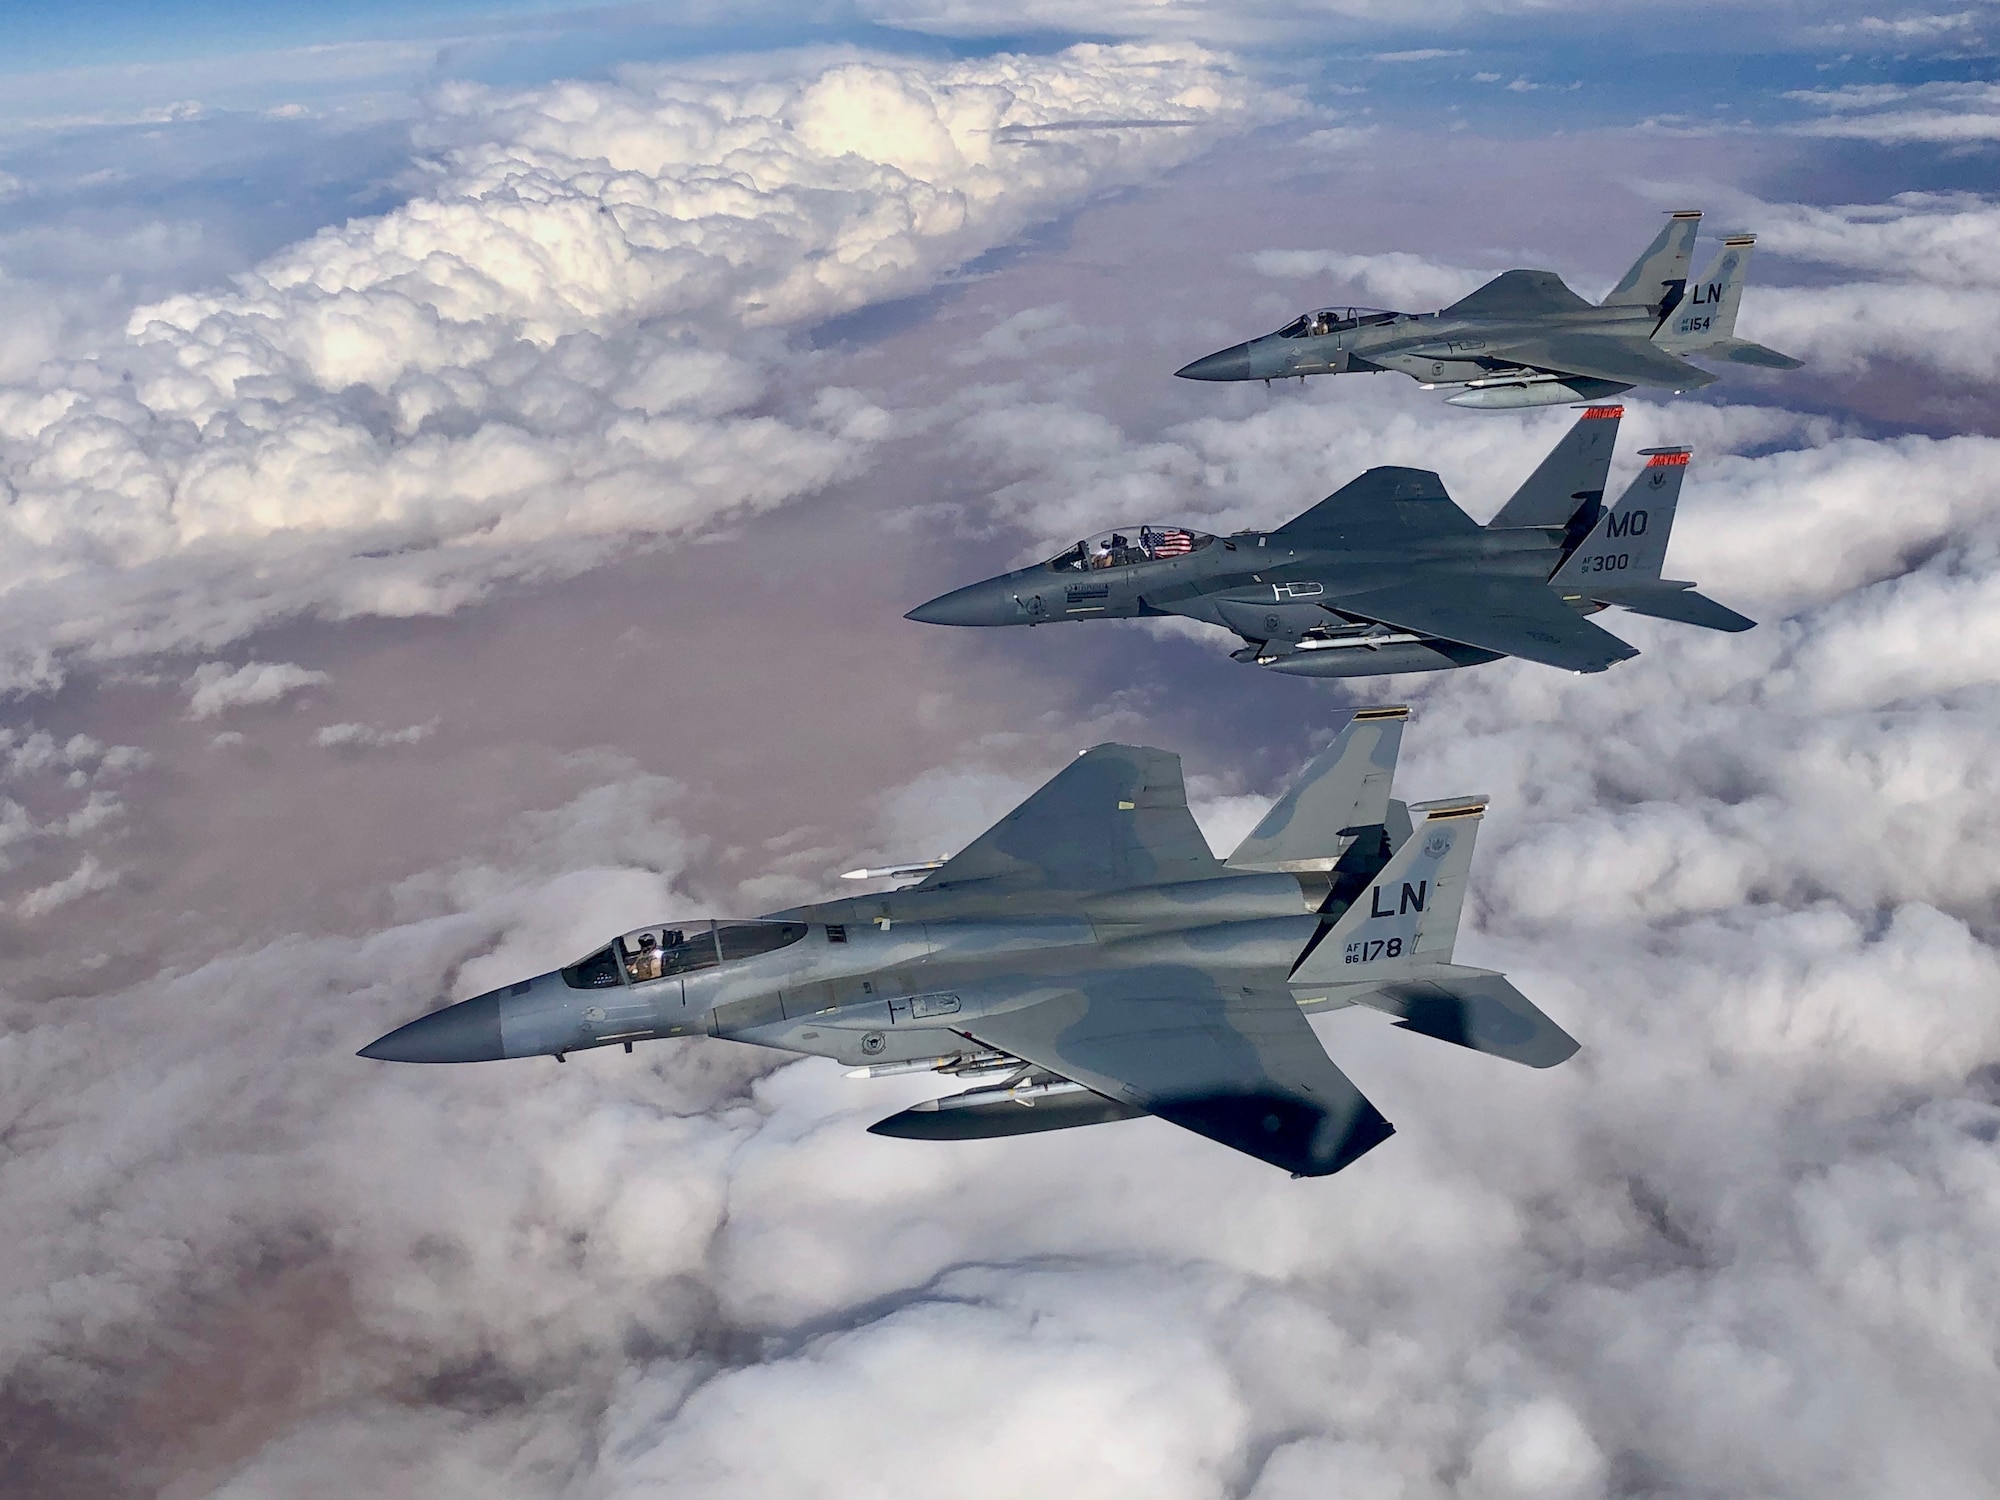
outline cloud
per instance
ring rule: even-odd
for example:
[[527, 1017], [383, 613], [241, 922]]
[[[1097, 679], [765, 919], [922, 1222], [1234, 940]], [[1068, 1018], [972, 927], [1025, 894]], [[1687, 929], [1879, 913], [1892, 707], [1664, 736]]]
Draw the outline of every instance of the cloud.
[[1873, 279], [1815, 287], [1759, 287], [1746, 298], [1741, 332], [1809, 360], [1815, 368], [1851, 375], [1871, 360], [1889, 358], [1929, 367], [1949, 377], [1985, 383], [2000, 378], [2000, 296], [2000, 205], [1981, 195], [1910, 193], [1879, 203], [1829, 207], [1744, 200], [1739, 211], [1755, 220], [1762, 246], [1792, 259], [1874, 273]]
[[1814, 137], [1868, 140], [1886, 145], [1936, 144], [1974, 146], [2000, 139], [2000, 85], [1938, 81], [1904, 87], [1896, 85], [1857, 85], [1837, 89], [1798, 91], [1784, 97], [1824, 112], [1822, 117], [1790, 126], [1792, 133]]
[[1257, 251], [1249, 257], [1251, 266], [1264, 276], [1291, 279], [1327, 278], [1359, 289], [1359, 295], [1381, 300], [1384, 305], [1401, 310], [1433, 311], [1465, 295], [1496, 273], [1443, 264], [1409, 252], [1353, 254], [1334, 251], [1282, 250]]
[[119, 876], [117, 871], [106, 868], [95, 855], [86, 855], [71, 874], [59, 880], [32, 890], [15, 903], [15, 912], [24, 919], [31, 920], [41, 917], [84, 896], [105, 890], [117, 883]]
[[347, 722], [328, 725], [315, 732], [314, 741], [320, 747], [334, 750], [388, 748], [418, 743], [433, 734], [438, 722], [434, 720], [394, 730], [388, 730], [364, 724]]
[[995, 361], [1025, 359], [1088, 340], [1094, 336], [1078, 323], [1066, 305], [1055, 304], [1044, 307], [1025, 309], [1009, 316], [951, 357], [953, 363], [961, 365], [986, 365]]
[[[1007, 734], [965, 740], [898, 786], [865, 755], [817, 839], [894, 858], [948, 850], [1094, 738], [1143, 738], [1186, 750], [1192, 790], [1221, 847], [1278, 786], [1283, 750], [1353, 697], [1415, 699], [1403, 794], [1491, 793], [1460, 957], [1501, 967], [1586, 1042], [1572, 1064], [1533, 1074], [1347, 1013], [1319, 1023], [1330, 1051], [1399, 1125], [1395, 1140], [1332, 1182], [1296, 1183], [1157, 1121], [944, 1148], [868, 1137], [865, 1124], [934, 1090], [703, 1040], [467, 1069], [375, 1067], [348, 1052], [424, 1007], [575, 958], [614, 930], [677, 913], [755, 909], [707, 872], [749, 810], [597, 750], [565, 758], [584, 791], [480, 828], [333, 915], [323, 874], [285, 924], [243, 931], [173, 888], [100, 895], [199, 938], [162, 963], [124, 957], [87, 902], [43, 911], [57, 965], [47, 1000], [7, 998], [0, 1317], [11, 1464], [35, 1492], [502, 1495], [1014, 1493], [1026, 1452], [1093, 1495], [1414, 1497], [1746, 1492], [1821, 1500], [1991, 1486], [2000, 1096], [1995, 631], [2000, 466], [1992, 439], [1913, 437], [1841, 415], [1727, 404], [1728, 383], [1704, 401], [1632, 401], [1614, 485], [1640, 445], [1697, 445], [1671, 565], [1763, 622], [1734, 638], [1611, 614], [1646, 654], [1589, 680], [1516, 663], [1335, 691], [1193, 658], [1188, 642], [1082, 626], [1024, 687], [983, 659], [977, 692], [1021, 691]], [[1045, 372], [950, 394], [894, 467], [943, 472], [993, 506], [942, 505], [866, 538], [886, 579], [910, 526], [992, 533], [1028, 552], [1123, 518], [1267, 525], [1378, 461], [1436, 467], [1475, 514], [1488, 514], [1572, 419], [1559, 409], [1503, 419], [1439, 407], [1399, 381], [1332, 381], [1278, 394], [1054, 386]], [[629, 358], [572, 332], [524, 376], [547, 432], [599, 403], [720, 423], [791, 395], [742, 324]], [[111, 734], [17, 733], [22, 816], [90, 822]], [[191, 449], [236, 442], [291, 399], [238, 394], [181, 435]], [[538, 702], [463, 777], [473, 801], [547, 729]], [[247, 753], [214, 760], [214, 802], [161, 798], [183, 820], [246, 796]], [[338, 767], [308, 748], [301, 773], [389, 779], [434, 756], [379, 756]], [[325, 429], [395, 430], [363, 386]], [[901, 724], [910, 684], [882, 669], [881, 724]], [[184, 835], [166, 851], [196, 864], [230, 846]], [[431, 709], [354, 708], [367, 731]], [[415, 845], [402, 799], [373, 815]], [[518, 692], [517, 664], [474, 690]], [[455, 407], [432, 435], [464, 441]]]
[[236, 708], [273, 703], [300, 690], [330, 681], [328, 674], [289, 663], [252, 662], [233, 668], [224, 662], [210, 662], [199, 666], [183, 685], [189, 697], [188, 717], [196, 720], [211, 718]]
[[2000, 202], [1974, 193], [1901, 193], [1882, 203], [1825, 206], [1745, 200], [1743, 212], [1754, 215], [1761, 247], [1787, 257], [1945, 285], [2000, 288]]
[[[730, 80], [643, 69], [622, 84], [564, 84], [522, 95], [448, 86], [422, 132], [436, 155], [430, 189], [392, 213], [330, 229], [267, 260], [226, 292], [179, 295], [134, 313], [125, 345], [0, 391], [0, 618], [9, 629], [0, 687], [47, 687], [73, 658], [100, 662], [171, 650], [211, 650], [281, 617], [445, 614], [484, 594], [497, 579], [589, 568], [639, 539], [649, 545], [800, 497], [855, 469], [884, 434], [884, 417], [788, 343], [796, 330], [868, 303], [921, 291], [949, 269], [1094, 194], [1188, 159], [1220, 135], [1293, 107], [1247, 87], [1223, 59], [1186, 48], [1082, 46], [1047, 58], [1001, 56], [954, 64], [854, 59]], [[1152, 119], [1196, 122], [1193, 128], [1058, 131], [1026, 155], [1000, 138], [1012, 126]]]

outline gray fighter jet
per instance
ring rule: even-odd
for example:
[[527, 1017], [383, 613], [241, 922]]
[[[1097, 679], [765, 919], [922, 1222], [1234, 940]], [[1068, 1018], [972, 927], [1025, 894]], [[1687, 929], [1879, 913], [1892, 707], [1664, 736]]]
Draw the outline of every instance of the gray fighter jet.
[[1425, 389], [1458, 388], [1447, 404], [1479, 408], [1514, 408], [1599, 400], [1639, 385], [1683, 391], [1707, 385], [1716, 377], [1685, 360], [1687, 354], [1779, 370], [1799, 368], [1799, 360], [1733, 335], [1754, 236], [1731, 236], [1707, 271], [1690, 286], [1686, 278], [1701, 213], [1679, 211], [1601, 304], [1591, 305], [1548, 271], [1511, 269], [1442, 311], [1421, 315], [1358, 307], [1328, 307], [1303, 315], [1274, 333], [1204, 356], [1175, 372], [1185, 379], [1231, 381], [1394, 370], [1418, 380]]
[[548, 1055], [664, 1037], [711, 1036], [839, 1060], [861, 1078], [926, 1070], [977, 1087], [905, 1109], [871, 1127], [877, 1134], [933, 1141], [1003, 1136], [1153, 1115], [1302, 1176], [1334, 1173], [1391, 1135], [1392, 1127], [1326, 1054], [1305, 1013], [1367, 1006], [1409, 1030], [1540, 1069], [1564, 1061], [1578, 1045], [1498, 973], [1451, 962], [1483, 797], [1405, 804], [1389, 796], [1406, 708], [1361, 710], [1225, 862], [1216, 859], [1188, 811], [1178, 757], [1156, 749], [1103, 744], [1084, 753], [986, 833], [910, 887], [737, 921], [674, 921], [627, 933], [574, 964], [430, 1013], [363, 1048], [362, 1057], [409, 1062], [464, 1062]]
[[1276, 530], [1219, 537], [1176, 525], [1133, 525], [1086, 539], [1046, 562], [957, 589], [908, 612], [918, 622], [967, 626], [1034, 625], [1062, 621], [1177, 615], [1224, 627], [1250, 643], [1233, 658], [1295, 676], [1350, 677], [1462, 667], [1512, 656], [1578, 672], [1597, 672], [1638, 652], [1583, 616], [1609, 606], [1716, 630], [1743, 631], [1755, 623], [1661, 574], [1689, 449], [1643, 449], [1648, 461], [1614, 507], [1601, 499], [1622, 407], [1590, 407], [1516, 494], [1483, 527], [1452, 502], [1435, 473], [1399, 467], [1376, 467]]

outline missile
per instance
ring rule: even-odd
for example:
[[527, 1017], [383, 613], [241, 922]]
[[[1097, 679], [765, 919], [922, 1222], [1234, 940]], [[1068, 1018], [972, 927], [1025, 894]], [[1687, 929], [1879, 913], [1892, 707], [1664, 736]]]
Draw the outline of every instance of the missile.
[[928, 873], [944, 867], [945, 859], [897, 864], [881, 867], [862, 868], [842, 873], [839, 878], [854, 881], [901, 878]]
[[857, 1079], [879, 1078], [924, 1071], [939, 1071], [961, 1076], [977, 1077], [992, 1071], [1013, 1071], [1023, 1066], [1019, 1061], [998, 1052], [986, 1051], [974, 1054], [957, 1053], [926, 1058], [870, 1064], [848, 1070], [845, 1076]]

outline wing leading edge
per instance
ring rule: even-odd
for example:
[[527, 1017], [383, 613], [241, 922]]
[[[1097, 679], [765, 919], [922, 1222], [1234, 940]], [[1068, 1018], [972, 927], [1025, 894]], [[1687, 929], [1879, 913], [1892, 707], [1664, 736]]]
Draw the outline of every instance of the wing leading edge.
[[1393, 1133], [1393, 1127], [1331, 1061], [1282, 981], [1170, 965], [1081, 977], [1054, 996], [1020, 1009], [978, 1018], [965, 1028], [974, 1038], [1236, 1150], [1305, 1177], [1337, 1172]]
[[979, 882], [993, 889], [1107, 890], [1130, 886], [1212, 878], [1224, 872], [1188, 810], [1179, 756], [1151, 748], [1106, 744], [1087, 750], [1003, 819], [927, 877], [919, 888], [928, 889]]

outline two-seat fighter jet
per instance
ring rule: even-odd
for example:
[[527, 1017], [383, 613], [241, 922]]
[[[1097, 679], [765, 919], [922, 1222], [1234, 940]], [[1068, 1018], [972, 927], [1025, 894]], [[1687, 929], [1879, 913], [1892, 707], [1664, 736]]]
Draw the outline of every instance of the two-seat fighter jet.
[[1494, 409], [1595, 401], [1639, 385], [1681, 391], [1706, 386], [1716, 378], [1682, 357], [1695, 355], [1766, 368], [1796, 369], [1801, 361], [1733, 334], [1754, 235], [1730, 236], [1708, 270], [1690, 286], [1686, 277], [1701, 213], [1678, 211], [1614, 289], [1596, 306], [1578, 296], [1552, 271], [1511, 269], [1440, 312], [1421, 315], [1358, 307], [1327, 307], [1303, 315], [1274, 333], [1204, 356], [1175, 372], [1185, 379], [1228, 381], [1395, 370], [1419, 381], [1424, 389], [1457, 388], [1448, 405]]
[[1661, 573], [1689, 449], [1644, 449], [1647, 462], [1614, 507], [1601, 502], [1622, 407], [1590, 407], [1503, 508], [1483, 527], [1452, 502], [1435, 473], [1400, 467], [1376, 467], [1276, 530], [1219, 537], [1172, 525], [1130, 526], [1080, 542], [1050, 560], [960, 588], [908, 612], [918, 622], [970, 626], [1023, 625], [1174, 614], [1224, 627], [1250, 642], [1233, 659], [1301, 677], [1353, 677], [1474, 665], [1512, 656], [1578, 672], [1597, 672], [1639, 653], [1583, 616], [1609, 606], [1716, 630], [1741, 632], [1755, 623]]
[[1188, 811], [1178, 756], [1154, 749], [1103, 744], [1084, 753], [991, 829], [912, 887], [774, 913], [757, 921], [674, 921], [626, 934], [574, 964], [424, 1015], [363, 1049], [362, 1057], [409, 1062], [463, 1062], [545, 1055], [664, 1037], [708, 1035], [842, 1061], [860, 1078], [925, 1070], [980, 1086], [911, 1107], [872, 1126], [876, 1134], [934, 1141], [1003, 1136], [1153, 1115], [1302, 1176], [1332, 1174], [1393, 1134], [1392, 1127], [1326, 1054], [1305, 1013], [1361, 1006], [1391, 1015], [1402, 1028], [1540, 1069], [1566, 1060], [1578, 1045], [1498, 973], [1451, 962], [1483, 796], [1405, 805], [1389, 796], [1407, 708], [1360, 710], [1227, 860], [1218, 862]]

